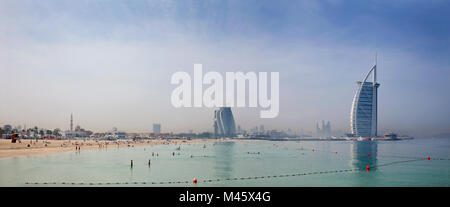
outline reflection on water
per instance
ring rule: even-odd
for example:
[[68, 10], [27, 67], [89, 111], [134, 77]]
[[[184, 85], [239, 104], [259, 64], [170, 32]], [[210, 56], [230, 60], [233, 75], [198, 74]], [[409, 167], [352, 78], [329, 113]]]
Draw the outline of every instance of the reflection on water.
[[233, 162], [233, 147], [235, 143], [233, 142], [218, 142], [220, 143], [215, 143], [214, 148], [214, 154], [215, 152], [214, 161], [214, 167], [216, 176], [222, 178], [231, 178], [231, 175], [233, 170], [232, 166]]
[[[377, 143], [374, 141], [354, 141], [351, 145], [351, 158], [350, 165], [354, 168], [362, 169], [366, 169], [366, 166], [376, 166], [377, 160]], [[371, 168], [370, 171], [372, 171], [376, 170], [375, 168]]]

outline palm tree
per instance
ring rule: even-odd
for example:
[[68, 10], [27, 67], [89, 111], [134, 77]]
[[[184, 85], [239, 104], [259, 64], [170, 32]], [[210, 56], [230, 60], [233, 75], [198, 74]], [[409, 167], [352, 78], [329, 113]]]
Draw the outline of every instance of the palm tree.
[[56, 137], [60, 137], [61, 136], [60, 131], [62, 131], [58, 128], [57, 128], [53, 130], [53, 135]]
[[52, 134], [52, 130], [46, 130], [46, 136], [47, 134], [50, 138]]

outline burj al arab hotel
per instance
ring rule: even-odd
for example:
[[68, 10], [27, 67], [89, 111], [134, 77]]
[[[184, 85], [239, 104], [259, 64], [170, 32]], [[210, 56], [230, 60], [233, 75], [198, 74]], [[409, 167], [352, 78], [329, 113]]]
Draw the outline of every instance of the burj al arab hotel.
[[[351, 109], [350, 118], [351, 132], [352, 136], [357, 137], [377, 137], [377, 115], [378, 107], [377, 102], [378, 88], [380, 84], [376, 82], [377, 59], [375, 54], [375, 62], [373, 66], [363, 80], [357, 82], [358, 88], [354, 96]], [[368, 79], [372, 73], [372, 82], [369, 82]]]

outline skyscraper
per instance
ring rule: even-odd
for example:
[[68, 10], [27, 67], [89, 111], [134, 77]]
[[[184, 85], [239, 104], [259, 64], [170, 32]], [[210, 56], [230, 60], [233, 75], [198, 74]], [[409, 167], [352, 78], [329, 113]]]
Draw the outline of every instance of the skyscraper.
[[319, 123], [316, 123], [316, 136], [321, 137], [329, 137], [332, 135], [331, 128], [331, 124], [329, 120], [326, 125], [324, 120], [322, 120], [322, 128], [319, 127]]
[[72, 133], [73, 129], [73, 114], [71, 114], [70, 125], [70, 130]]
[[160, 134], [161, 132], [161, 124], [153, 124], [153, 133], [156, 134]]
[[[369, 72], [362, 81], [358, 81], [358, 88], [353, 99], [351, 110], [350, 124], [351, 126], [351, 135], [359, 137], [377, 137], [377, 90], [380, 84], [376, 82], [376, 54], [375, 56], [375, 63]], [[367, 80], [371, 73], [372, 74], [373, 82], [368, 82]]]
[[234, 118], [230, 107], [222, 107], [217, 110], [215, 110], [214, 115], [214, 134], [216, 138], [221, 137], [233, 137], [236, 135], [236, 131]]

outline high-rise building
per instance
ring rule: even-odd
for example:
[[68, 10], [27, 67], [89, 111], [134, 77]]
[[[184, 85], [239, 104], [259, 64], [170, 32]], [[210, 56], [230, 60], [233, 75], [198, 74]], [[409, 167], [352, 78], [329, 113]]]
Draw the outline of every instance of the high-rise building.
[[71, 114], [70, 123], [70, 131], [73, 131], [73, 114]]
[[329, 120], [326, 125], [324, 120], [322, 120], [322, 128], [319, 127], [319, 123], [316, 123], [316, 136], [321, 137], [330, 137], [332, 134], [331, 129], [331, 125]]
[[[362, 81], [358, 81], [358, 88], [353, 99], [350, 118], [351, 132], [352, 135], [358, 137], [377, 137], [377, 90], [380, 84], [376, 82], [376, 68], [377, 70], [376, 55], [375, 57], [375, 63], [369, 72]], [[372, 75], [372, 82], [367, 81], [367, 80], [371, 73]]]
[[255, 126], [255, 127], [251, 129], [251, 133], [254, 134], [258, 134], [259, 133], [259, 129], [258, 126]]
[[214, 134], [216, 138], [221, 137], [234, 137], [236, 134], [236, 130], [234, 118], [230, 107], [221, 107], [217, 110], [215, 110], [214, 115]]
[[153, 124], [153, 133], [156, 134], [160, 134], [161, 132], [161, 124]]

